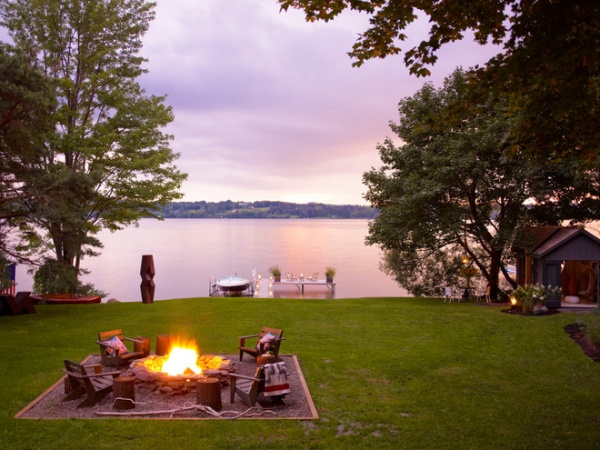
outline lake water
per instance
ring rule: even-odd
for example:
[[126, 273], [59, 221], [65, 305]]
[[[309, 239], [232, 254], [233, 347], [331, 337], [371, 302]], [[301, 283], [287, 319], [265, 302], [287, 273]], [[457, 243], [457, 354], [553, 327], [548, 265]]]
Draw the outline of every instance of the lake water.
[[[154, 280], [156, 285], [155, 300], [209, 296], [209, 278], [236, 275], [251, 278], [253, 268], [268, 277], [268, 268], [277, 264], [282, 271], [308, 275], [319, 271], [319, 278], [324, 278], [324, 270], [328, 265], [337, 269], [335, 298], [350, 298], [384, 296], [397, 297], [409, 295], [396, 282], [379, 270], [381, 252], [377, 247], [365, 246], [364, 240], [368, 232], [368, 220], [342, 220], [242, 219], [238, 220], [216, 219], [166, 219], [162, 221], [143, 219], [137, 228], [133, 227], [114, 233], [104, 231], [98, 236], [104, 245], [100, 256], [84, 260], [82, 266], [92, 271], [82, 279], [121, 301], [141, 301], [140, 286], [141, 281], [140, 272], [142, 255], [149, 254], [153, 255], [156, 274]], [[27, 267], [17, 267], [17, 290], [32, 290], [32, 276], [26, 273]], [[324, 286], [312, 286], [305, 289], [304, 298], [327, 298], [328, 292]], [[294, 286], [275, 288], [274, 297], [298, 298], [301, 294]]]

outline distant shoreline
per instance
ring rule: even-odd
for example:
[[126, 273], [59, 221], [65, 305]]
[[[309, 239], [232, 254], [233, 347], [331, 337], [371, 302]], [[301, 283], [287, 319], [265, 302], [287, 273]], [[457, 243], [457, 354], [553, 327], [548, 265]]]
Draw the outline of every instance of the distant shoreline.
[[246, 202], [235, 202], [231, 201], [213, 202], [198, 201], [200, 202], [173, 202], [167, 205], [160, 213], [161, 218], [180, 218], [235, 219], [374, 219], [379, 215], [379, 211], [368, 206], [352, 205], [333, 205], [318, 203], [301, 204], [284, 202], [268, 201]]

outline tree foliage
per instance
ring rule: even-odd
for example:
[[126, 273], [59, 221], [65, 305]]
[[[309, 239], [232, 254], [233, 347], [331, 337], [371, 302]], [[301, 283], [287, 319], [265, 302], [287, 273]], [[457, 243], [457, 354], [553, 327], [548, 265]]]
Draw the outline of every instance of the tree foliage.
[[[493, 298], [497, 295], [500, 272], [511, 282], [505, 265], [510, 259], [509, 250], [516, 229], [523, 224], [534, 223], [559, 224], [562, 217], [571, 217], [576, 223], [600, 217], [600, 206], [598, 202], [598, 171], [589, 171], [582, 180], [571, 164], [534, 164], [524, 152], [516, 152], [510, 159], [504, 155], [502, 142], [510, 126], [505, 109], [509, 106], [489, 97], [485, 103], [475, 103], [472, 98], [485, 98], [465, 73], [459, 70], [446, 80], [443, 87], [438, 90], [428, 83], [415, 95], [401, 101], [399, 105], [400, 121], [390, 127], [404, 143], [398, 148], [390, 138], [378, 147], [383, 165], [364, 174], [364, 181], [368, 188], [366, 199], [382, 212], [371, 224], [367, 243], [380, 245], [386, 253], [385, 268], [405, 287], [415, 294], [432, 293], [438, 287], [449, 282], [459, 269], [459, 255], [467, 254], [491, 287]], [[435, 270], [437, 280], [415, 275]]]
[[51, 130], [50, 111], [54, 105], [54, 101], [50, 85], [43, 75], [33, 69], [25, 60], [14, 55], [7, 46], [0, 45], [0, 260], [0, 267], [4, 267], [9, 261], [31, 260], [40, 243], [34, 238], [34, 234], [27, 222], [27, 213], [26, 205], [37, 193], [30, 190], [31, 184], [27, 182], [35, 179], [43, 171], [35, 164], [44, 152], [43, 142], [44, 134]]
[[[404, 53], [404, 61], [411, 74], [426, 77], [437, 60], [437, 53], [444, 44], [463, 39], [466, 31], [472, 31], [475, 41], [481, 44], [488, 42], [502, 45], [504, 50], [476, 72], [482, 84], [497, 93], [497, 98], [510, 99], [506, 113], [512, 118], [509, 132], [503, 141], [510, 151], [524, 150], [541, 160], [551, 159], [560, 160], [570, 154], [577, 154], [582, 170], [599, 165], [600, 119], [600, 3], [596, 0], [503, 0], [459, 2], [435, 0], [278, 0], [282, 9], [296, 8], [304, 10], [307, 20], [332, 20], [347, 9], [363, 12], [370, 17], [370, 27], [359, 36], [350, 53], [357, 67], [369, 59]], [[410, 38], [405, 33], [407, 26], [417, 19], [417, 14], [426, 15], [431, 25], [428, 38], [413, 46], [402, 49], [401, 44]]]
[[31, 220], [49, 233], [57, 260], [79, 269], [81, 257], [94, 254], [93, 248], [101, 245], [94, 235], [102, 228], [117, 230], [145, 216], [156, 216], [163, 206], [182, 195], [177, 192], [185, 176], [173, 165], [178, 156], [169, 147], [170, 136], [160, 130], [173, 120], [172, 109], [164, 104], [165, 97], [147, 96], [136, 80], [146, 71], [141, 67], [144, 59], [138, 55], [142, 45], [141, 39], [154, 15], [154, 4], [139, 0], [5, 0], [0, 7], [0, 16], [21, 55], [29, 58], [29, 64], [43, 73], [52, 83], [56, 106], [52, 112], [53, 131], [45, 136], [43, 153], [30, 164], [43, 170], [41, 175], [28, 181], [35, 192], [44, 193], [28, 200]]

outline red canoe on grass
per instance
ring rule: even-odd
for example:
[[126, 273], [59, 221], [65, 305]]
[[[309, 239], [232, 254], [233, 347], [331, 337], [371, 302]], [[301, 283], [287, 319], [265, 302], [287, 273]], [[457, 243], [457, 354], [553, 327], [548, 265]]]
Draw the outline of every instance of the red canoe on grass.
[[36, 305], [37, 304], [44, 302], [47, 304], [86, 304], [101, 303], [101, 296], [87, 296], [64, 294], [49, 294], [51, 295], [38, 296], [32, 295], [31, 297]]

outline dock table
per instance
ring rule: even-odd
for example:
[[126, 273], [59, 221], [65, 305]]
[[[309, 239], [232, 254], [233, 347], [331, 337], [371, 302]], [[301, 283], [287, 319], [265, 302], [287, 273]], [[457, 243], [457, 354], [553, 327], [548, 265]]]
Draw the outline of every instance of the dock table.
[[276, 282], [273, 284], [288, 285], [295, 285], [304, 295], [304, 287], [313, 285], [316, 286], [325, 286], [335, 295], [335, 288], [336, 282], [328, 282], [325, 280], [321, 280], [313, 281], [306, 279], [302, 280], [298, 279], [299, 280], [281, 280], [280, 282]]

